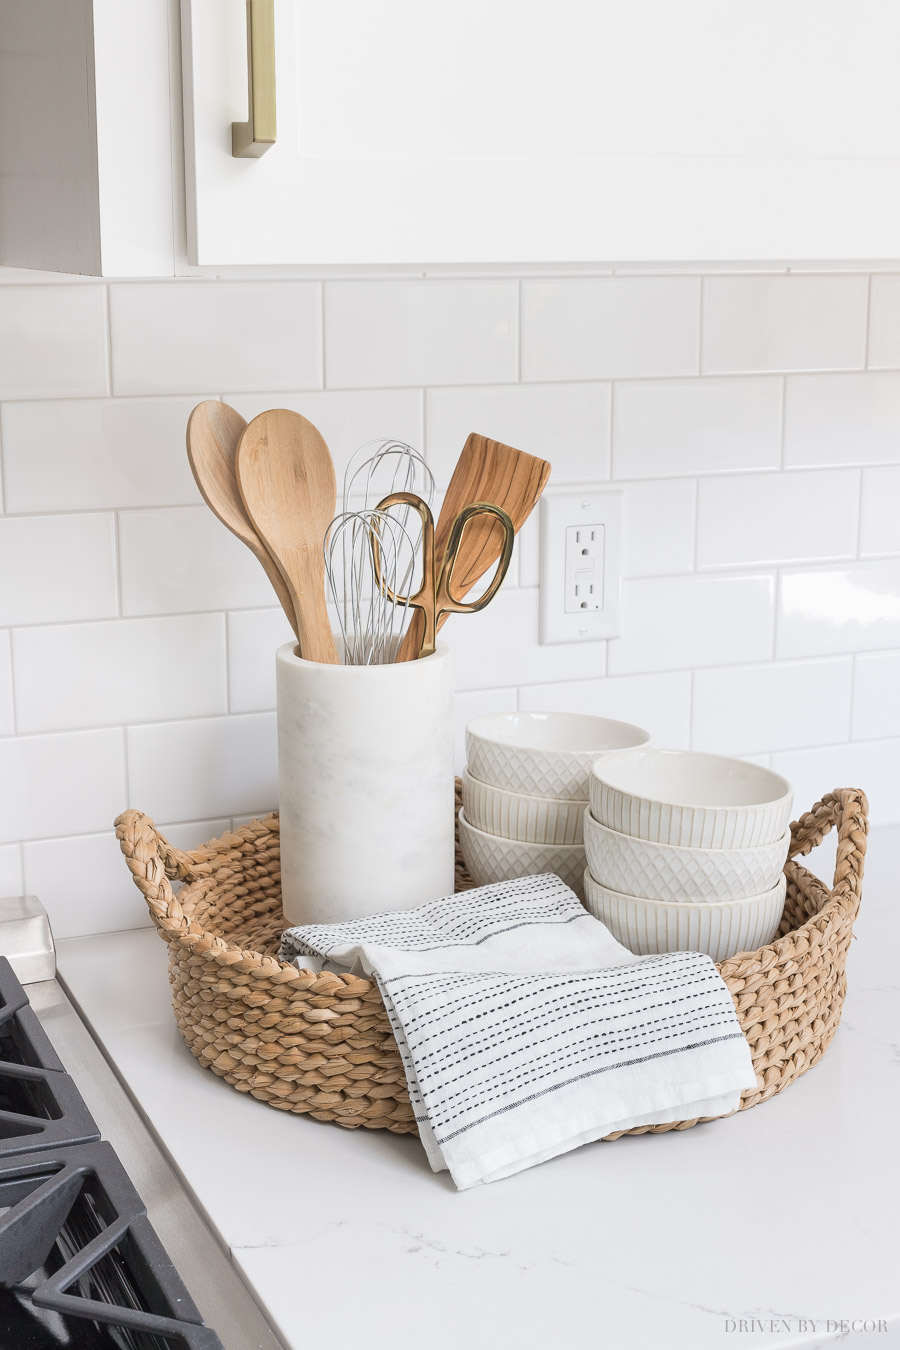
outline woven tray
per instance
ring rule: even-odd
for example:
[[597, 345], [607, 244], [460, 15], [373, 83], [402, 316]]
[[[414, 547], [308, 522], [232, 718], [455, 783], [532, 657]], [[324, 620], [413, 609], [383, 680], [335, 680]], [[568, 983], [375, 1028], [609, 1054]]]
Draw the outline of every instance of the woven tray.
[[[397, 1047], [375, 982], [355, 975], [301, 971], [274, 956], [285, 923], [280, 900], [278, 817], [272, 814], [189, 853], [173, 848], [144, 814], [129, 810], [115, 822], [122, 852], [168, 950], [175, 1017], [187, 1045], [200, 1062], [238, 1089], [272, 1106], [349, 1127], [384, 1128], [400, 1133], [416, 1132]], [[867, 831], [866, 798], [859, 790], [830, 792], [792, 827], [785, 910], [778, 936], [771, 944], [718, 963], [752, 1051], [758, 1086], [742, 1095], [741, 1110], [768, 1100], [819, 1061], [838, 1027], [846, 989], [845, 960], [859, 903]], [[798, 862], [835, 826], [838, 831], [836, 870], [831, 891]], [[635, 1133], [689, 1128], [696, 1119], [629, 1131]], [[472, 886], [457, 849], [457, 890]], [[184, 882], [177, 895], [170, 883]]]

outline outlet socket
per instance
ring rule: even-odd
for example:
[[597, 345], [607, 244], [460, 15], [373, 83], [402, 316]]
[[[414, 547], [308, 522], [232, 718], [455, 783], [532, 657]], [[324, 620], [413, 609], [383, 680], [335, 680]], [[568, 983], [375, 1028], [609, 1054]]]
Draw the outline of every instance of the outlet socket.
[[622, 491], [593, 488], [545, 491], [541, 501], [540, 559], [540, 640], [542, 644], [591, 641], [618, 635], [621, 580]]

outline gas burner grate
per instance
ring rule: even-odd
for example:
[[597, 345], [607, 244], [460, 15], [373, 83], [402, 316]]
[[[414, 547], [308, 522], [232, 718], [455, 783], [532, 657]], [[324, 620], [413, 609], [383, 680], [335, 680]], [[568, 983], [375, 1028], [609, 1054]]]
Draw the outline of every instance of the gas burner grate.
[[65, 1144], [99, 1140], [100, 1132], [73, 1081], [65, 1071], [6, 959], [0, 957], [0, 1157]]
[[223, 1350], [218, 1336], [206, 1325], [148, 1219], [144, 1205], [111, 1146], [99, 1140], [99, 1132], [70, 1077], [65, 1072], [7, 962], [0, 957], [0, 1350]]

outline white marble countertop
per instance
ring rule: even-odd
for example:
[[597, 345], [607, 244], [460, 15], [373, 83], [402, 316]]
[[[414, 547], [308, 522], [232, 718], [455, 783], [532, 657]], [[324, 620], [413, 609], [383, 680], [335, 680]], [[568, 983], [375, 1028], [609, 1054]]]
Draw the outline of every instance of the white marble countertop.
[[899, 827], [873, 834], [858, 933], [848, 964], [849, 992], [842, 1026], [821, 1064], [766, 1105], [689, 1131], [595, 1144], [499, 1183], [457, 1194], [446, 1174], [432, 1175], [416, 1139], [382, 1132], [348, 1131], [269, 1109], [203, 1070], [183, 1045], [171, 1016], [164, 944], [149, 930], [62, 942], [59, 953], [60, 977], [218, 1237], [287, 1347], [298, 1348], [328, 1338], [374, 1350], [545, 1350], [572, 1339], [591, 1350], [710, 1350], [840, 1346], [878, 1350], [900, 1346], [900, 1292], [897, 1221], [900, 1204], [896, 1133], [900, 1109], [897, 886]]

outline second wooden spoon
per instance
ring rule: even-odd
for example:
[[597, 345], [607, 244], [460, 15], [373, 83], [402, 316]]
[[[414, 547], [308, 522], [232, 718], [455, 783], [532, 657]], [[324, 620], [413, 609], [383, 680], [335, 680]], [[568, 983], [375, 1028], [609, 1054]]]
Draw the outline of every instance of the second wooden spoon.
[[277, 565], [292, 599], [302, 658], [322, 663], [338, 664], [338, 657], [326, 605], [323, 543], [326, 530], [335, 513], [336, 491], [334, 465], [326, 442], [313, 424], [296, 412], [280, 409], [262, 413], [251, 421], [241, 437], [236, 456], [236, 473], [241, 499], [252, 524]]

